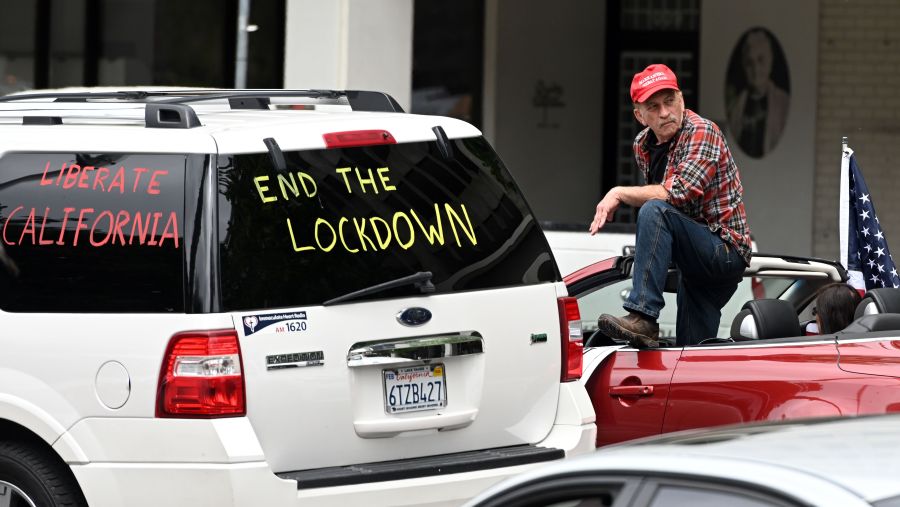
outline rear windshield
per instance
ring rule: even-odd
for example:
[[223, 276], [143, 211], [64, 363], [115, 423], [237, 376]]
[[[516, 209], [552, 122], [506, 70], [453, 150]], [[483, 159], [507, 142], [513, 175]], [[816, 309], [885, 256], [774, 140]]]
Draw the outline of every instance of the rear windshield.
[[[219, 231], [223, 308], [229, 310], [315, 305], [358, 290], [420, 272], [431, 272], [436, 294], [556, 281], [560, 278], [543, 234], [507, 170], [484, 138], [451, 140], [451, 158], [442, 158], [435, 141], [354, 148], [284, 152], [288, 172], [281, 174], [274, 169], [267, 153], [219, 156]], [[372, 294], [362, 299], [396, 297], [417, 294], [422, 291], [412, 284]]]

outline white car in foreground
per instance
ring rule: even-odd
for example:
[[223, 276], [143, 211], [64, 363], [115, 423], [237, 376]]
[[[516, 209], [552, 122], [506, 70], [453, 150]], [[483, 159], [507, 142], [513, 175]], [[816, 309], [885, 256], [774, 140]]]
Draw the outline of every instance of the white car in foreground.
[[813, 419], [781, 423], [727, 427], [712, 431], [690, 431], [600, 450], [592, 454], [542, 467], [501, 483], [471, 501], [467, 507], [549, 506], [668, 507], [691, 506], [766, 507], [858, 507], [900, 507], [900, 415], [881, 415], [861, 418]]

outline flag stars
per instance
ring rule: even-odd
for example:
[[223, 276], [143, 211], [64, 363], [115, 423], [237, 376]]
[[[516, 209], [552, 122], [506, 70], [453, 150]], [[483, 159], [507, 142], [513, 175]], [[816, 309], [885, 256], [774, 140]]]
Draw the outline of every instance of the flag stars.
[[[885, 233], [881, 227], [879, 218], [876, 213], [871, 195], [865, 185], [858, 167], [851, 154], [844, 153], [844, 162], [849, 162], [849, 167], [841, 167], [845, 171], [849, 169], [849, 178], [845, 179], [845, 191], [849, 191], [849, 199], [842, 204], [849, 205], [849, 215], [842, 214], [843, 219], [840, 225], [840, 235], [847, 240], [843, 242], [841, 252], [844, 259], [849, 259], [848, 269], [855, 286], [900, 288], [900, 265], [895, 265], [887, 244]], [[849, 221], [854, 223], [854, 230], [848, 230]]]

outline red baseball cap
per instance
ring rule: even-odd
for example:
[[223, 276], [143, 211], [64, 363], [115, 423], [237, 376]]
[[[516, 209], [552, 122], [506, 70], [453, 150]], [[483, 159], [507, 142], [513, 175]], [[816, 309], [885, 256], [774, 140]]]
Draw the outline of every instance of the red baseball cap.
[[670, 68], [663, 64], [651, 64], [642, 71], [634, 75], [630, 90], [632, 101], [636, 103], [641, 103], [645, 101], [652, 95], [658, 91], [665, 89], [670, 89], [679, 90], [676, 77]]

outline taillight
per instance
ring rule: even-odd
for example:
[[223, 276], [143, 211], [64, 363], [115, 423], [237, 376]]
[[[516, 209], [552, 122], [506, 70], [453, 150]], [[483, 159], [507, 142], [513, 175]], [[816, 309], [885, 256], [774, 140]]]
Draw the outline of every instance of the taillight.
[[233, 330], [197, 331], [178, 333], [171, 338], [165, 354], [158, 383], [156, 417], [210, 418], [217, 417], [240, 416], [246, 414], [244, 379], [242, 373], [242, 363], [237, 333]]
[[323, 138], [326, 144], [326, 148], [335, 148], [354, 147], [389, 144], [396, 144], [396, 140], [388, 131], [382, 130], [360, 130], [356, 131], [349, 131], [329, 133], [323, 134]]
[[565, 382], [574, 381], [580, 379], [582, 375], [582, 369], [583, 341], [580, 314], [576, 298], [570, 297], [559, 297], [558, 301], [562, 354], [562, 367], [560, 381]]

